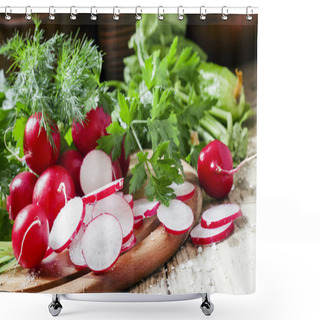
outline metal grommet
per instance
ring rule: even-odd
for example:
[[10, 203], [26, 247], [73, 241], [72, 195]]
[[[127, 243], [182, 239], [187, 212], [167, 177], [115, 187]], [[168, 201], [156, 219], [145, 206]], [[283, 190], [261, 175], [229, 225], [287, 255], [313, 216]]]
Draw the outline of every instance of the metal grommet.
[[[253, 14], [253, 10], [251, 6], [248, 6], [246, 9], [246, 20], [251, 21], [253, 18], [251, 14]], [[250, 9], [250, 13], [249, 11]]]
[[200, 20], [204, 20], [206, 19], [207, 11], [206, 7], [205, 6], [201, 6], [200, 9]]
[[[141, 13], [142, 15], [142, 10], [141, 6], [136, 6], [135, 11], [135, 18], [138, 22], [139, 21], [142, 19]], [[138, 11], [139, 9], [139, 13]]]
[[32, 11], [30, 6], [27, 6], [25, 10], [25, 18], [26, 20], [30, 20], [33, 18], [31, 17]]
[[[97, 10], [95, 6], [93, 6], [92, 8], [91, 6], [90, 14], [90, 18], [92, 21], [96, 21], [97, 19]], [[93, 10], [95, 10], [95, 14], [94, 12]]]
[[70, 19], [73, 20], [73, 21], [77, 19], [76, 14], [77, 16], [77, 10], [75, 6], [71, 6], [70, 9]]
[[[164, 21], [164, 16], [163, 13], [164, 15], [164, 10], [163, 6], [158, 6], [158, 20], [162, 21], [163, 19]], [[160, 8], [162, 11], [162, 13], [160, 13]]]
[[224, 21], [228, 19], [228, 10], [227, 6], [222, 6], [221, 13], [221, 19], [224, 20]]
[[50, 6], [49, 9], [49, 20], [55, 20], [55, 15], [54, 17], [55, 11], [54, 6]]
[[184, 10], [183, 6], [179, 6], [177, 9], [177, 19], [181, 21], [182, 20], [184, 19]]
[[11, 20], [11, 16], [8, 14], [11, 13], [11, 9], [10, 6], [6, 6], [5, 9], [5, 20], [10, 21]]
[[[116, 7], [113, 7], [113, 20], [117, 21], [121, 18], [119, 16], [120, 14], [120, 10], [118, 6], [114, 6]], [[117, 13], [116, 11], [117, 9]]]

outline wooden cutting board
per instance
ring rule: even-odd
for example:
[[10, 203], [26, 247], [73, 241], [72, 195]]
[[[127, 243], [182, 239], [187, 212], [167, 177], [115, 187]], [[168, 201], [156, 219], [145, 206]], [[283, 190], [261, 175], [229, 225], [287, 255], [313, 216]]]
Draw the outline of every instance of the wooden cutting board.
[[[138, 229], [134, 231], [137, 238], [137, 244], [130, 250], [121, 255], [112, 269], [107, 272], [100, 274], [94, 274], [88, 268], [80, 269], [75, 268], [69, 259], [69, 255], [67, 250], [59, 254], [53, 254], [36, 269], [30, 270], [18, 267], [0, 275], [0, 291], [27, 292], [42, 292], [59, 294], [64, 293], [101, 292], [110, 292], [123, 291], [128, 289], [133, 285], [154, 272], [168, 261], [179, 249], [186, 240], [189, 234], [173, 235], [167, 232], [156, 217], [152, 217], [144, 220], [143, 225]], [[202, 207], [202, 193], [200, 188], [195, 170], [186, 163], [183, 163], [184, 169], [186, 176], [186, 180], [194, 184], [195, 188], [195, 192], [192, 198], [186, 202], [192, 209], [195, 219], [194, 225], [198, 222]], [[130, 164], [133, 165], [135, 161], [134, 156]]]

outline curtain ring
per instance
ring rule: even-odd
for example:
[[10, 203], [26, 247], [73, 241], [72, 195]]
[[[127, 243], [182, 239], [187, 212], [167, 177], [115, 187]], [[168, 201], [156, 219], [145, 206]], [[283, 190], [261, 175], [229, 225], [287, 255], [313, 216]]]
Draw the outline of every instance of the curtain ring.
[[75, 6], [71, 6], [70, 9], [70, 19], [74, 21], [75, 19], [76, 21], [77, 10]]
[[31, 15], [32, 11], [30, 6], [27, 6], [25, 10], [25, 18], [26, 20], [30, 20], [32, 19]]
[[[138, 22], [139, 21], [142, 19], [141, 13], [142, 15], [142, 10], [141, 6], [136, 6], [135, 11], [135, 18]], [[139, 9], [139, 14], [138, 12]]]
[[[93, 6], [92, 5], [90, 14], [90, 18], [92, 21], [96, 21], [97, 19], [97, 10], [95, 6]], [[95, 14], [93, 11], [95, 8]]]
[[207, 11], [206, 7], [205, 6], [201, 6], [200, 9], [200, 20], [204, 20], [206, 19]]
[[[246, 9], [246, 20], [251, 21], [253, 18], [251, 14], [253, 14], [253, 10], [251, 6], [248, 6]], [[249, 11], [250, 9], [250, 13]]]
[[[118, 21], [120, 19], [119, 14], [120, 16], [120, 11], [118, 6], [114, 6], [116, 7], [113, 7], [113, 20]], [[116, 11], [117, 9], [117, 13]]]
[[[163, 13], [164, 15], [164, 10], [163, 6], [158, 6], [158, 20], [162, 21], [163, 19], [164, 21], [164, 16]], [[162, 11], [162, 13], [160, 13], [160, 8]]]
[[228, 10], [227, 6], [222, 6], [221, 13], [221, 19], [225, 21], [228, 19]]
[[12, 17], [8, 14], [11, 13], [11, 9], [10, 6], [6, 6], [5, 9], [5, 20], [10, 21]]
[[49, 9], [49, 20], [55, 20], [55, 15], [54, 17], [55, 11], [54, 6], [50, 6]]
[[179, 6], [177, 9], [177, 19], [181, 21], [182, 20], [184, 19], [184, 10], [183, 6]]

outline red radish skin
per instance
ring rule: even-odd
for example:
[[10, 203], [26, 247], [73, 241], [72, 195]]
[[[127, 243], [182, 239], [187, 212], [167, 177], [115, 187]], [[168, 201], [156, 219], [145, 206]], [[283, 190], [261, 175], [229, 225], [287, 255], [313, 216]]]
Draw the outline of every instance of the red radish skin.
[[183, 183], [178, 185], [179, 184], [173, 183], [169, 187], [173, 189], [176, 196], [176, 199], [184, 202], [185, 201], [189, 200], [194, 195], [195, 189], [194, 185], [191, 183], [187, 181]]
[[65, 168], [69, 173], [74, 181], [75, 189], [77, 196], [82, 196], [83, 194], [80, 184], [80, 170], [83, 160], [83, 155], [79, 152], [75, 150], [69, 150], [67, 151], [66, 151], [60, 156], [58, 164]]
[[53, 248], [48, 247], [44, 257], [43, 260], [51, 256], [54, 252], [52, 249]]
[[222, 204], [220, 205], [214, 206], [208, 209], [202, 214], [201, 225], [204, 228], [215, 228], [223, 226], [233, 221], [239, 217], [243, 215], [239, 206], [235, 204]]
[[32, 203], [33, 190], [37, 180], [37, 176], [30, 172], [21, 172], [13, 179], [9, 186], [10, 194], [7, 198], [7, 210], [9, 214], [10, 219], [15, 220], [17, 215], [23, 208]]
[[79, 123], [73, 122], [72, 127], [72, 135], [74, 143], [77, 149], [84, 155], [97, 147], [97, 140], [103, 136], [106, 136], [107, 134], [106, 128], [111, 124], [112, 120], [110, 116], [106, 113], [104, 111], [102, 107], [98, 107], [95, 109], [93, 109], [88, 112], [83, 123]]
[[209, 229], [205, 228], [202, 227], [200, 223], [190, 232], [191, 239], [194, 245], [209, 245], [223, 240], [229, 236], [233, 231], [234, 230], [234, 226], [233, 222], [231, 222], [226, 225], [216, 228]]
[[140, 228], [142, 226], [143, 222], [143, 218], [138, 218], [140, 219], [134, 219], [134, 228], [135, 230]]
[[218, 140], [214, 140], [202, 149], [199, 155], [197, 168], [198, 170], [198, 174], [199, 182], [201, 186], [208, 195], [214, 198], [219, 199], [223, 198], [228, 195], [232, 187], [233, 183], [233, 175], [219, 172], [219, 168], [228, 171], [233, 169], [233, 161], [231, 153], [228, 147], [224, 144]]
[[52, 136], [54, 145], [52, 146], [48, 139], [47, 134], [44, 128], [40, 126], [40, 123], [42, 115], [41, 113], [36, 113], [28, 119], [25, 127], [24, 134], [24, 141], [23, 145], [24, 153], [25, 154], [24, 158], [29, 168], [33, 171], [39, 175], [46, 169], [50, 166], [54, 165], [58, 160], [60, 149], [60, 135], [59, 130], [55, 122], [51, 126], [52, 131]]
[[88, 225], [83, 236], [82, 243], [82, 253], [88, 267], [94, 272], [99, 273], [107, 271], [113, 267], [117, 260], [121, 252], [123, 235], [122, 234], [122, 230], [120, 224], [116, 218], [109, 214], [101, 214], [92, 220]]
[[[54, 165], [44, 171], [38, 179], [35, 185], [33, 193], [33, 198], [32, 202], [42, 207], [46, 213], [48, 218], [50, 231], [51, 230], [53, 223], [61, 208], [65, 207], [66, 201], [64, 192], [65, 192], [68, 200], [76, 196], [75, 189], [73, 180], [71, 176], [66, 169], [58, 165]], [[61, 188], [62, 184], [64, 187], [62, 191]]]
[[112, 174], [112, 164], [111, 159], [104, 151], [100, 150], [91, 150], [85, 157], [81, 166], [80, 171], [80, 181], [81, 187], [85, 195], [107, 184], [112, 182], [113, 179]]
[[49, 245], [55, 252], [59, 253], [65, 250], [71, 243], [79, 231], [83, 223], [84, 218], [85, 214], [85, 207], [81, 198], [77, 197], [70, 200], [60, 211], [53, 224], [49, 237]]
[[33, 268], [39, 265], [45, 256], [48, 247], [49, 227], [46, 215], [43, 209], [39, 205], [30, 204], [20, 211], [15, 220], [12, 231], [12, 246], [15, 257], [20, 265], [25, 268]]
[[83, 223], [79, 231], [73, 240], [69, 248], [69, 256], [71, 261], [76, 267], [80, 269], [85, 267], [87, 266], [82, 253], [82, 240], [85, 230], [86, 227]]
[[125, 194], [127, 195], [123, 195], [123, 197], [128, 203], [132, 210], [134, 206], [133, 196], [130, 194]]
[[119, 179], [123, 177], [121, 168], [120, 164], [118, 160], [116, 160], [112, 162], [112, 181], [118, 180]]
[[123, 243], [121, 250], [121, 253], [123, 253], [133, 248], [137, 241], [135, 236], [133, 233], [129, 240], [126, 241], [128, 242]]
[[159, 207], [160, 203], [159, 201], [150, 201], [146, 199], [148, 198], [142, 198], [137, 200], [136, 201], [135, 199], [133, 207], [134, 205], [133, 211], [135, 219], [145, 218], [153, 216], [157, 214], [157, 211]]

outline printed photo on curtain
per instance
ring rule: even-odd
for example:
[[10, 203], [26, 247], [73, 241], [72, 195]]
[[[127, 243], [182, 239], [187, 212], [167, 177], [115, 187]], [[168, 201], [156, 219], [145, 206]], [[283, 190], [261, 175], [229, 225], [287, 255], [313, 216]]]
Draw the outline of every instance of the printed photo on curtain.
[[26, 19], [24, 15], [13, 15], [11, 20], [0, 20], [0, 292], [91, 293], [125, 292], [164, 295], [199, 293], [249, 294], [255, 291], [255, 268], [257, 131], [256, 124], [257, 104], [257, 15], [233, 14], [203, 14], [174, 14], [144, 14], [100, 15], [95, 19], [86, 14], [77, 14], [76, 19], [70, 19], [70, 14], [58, 14], [52, 19], [46, 14], [35, 14]]

